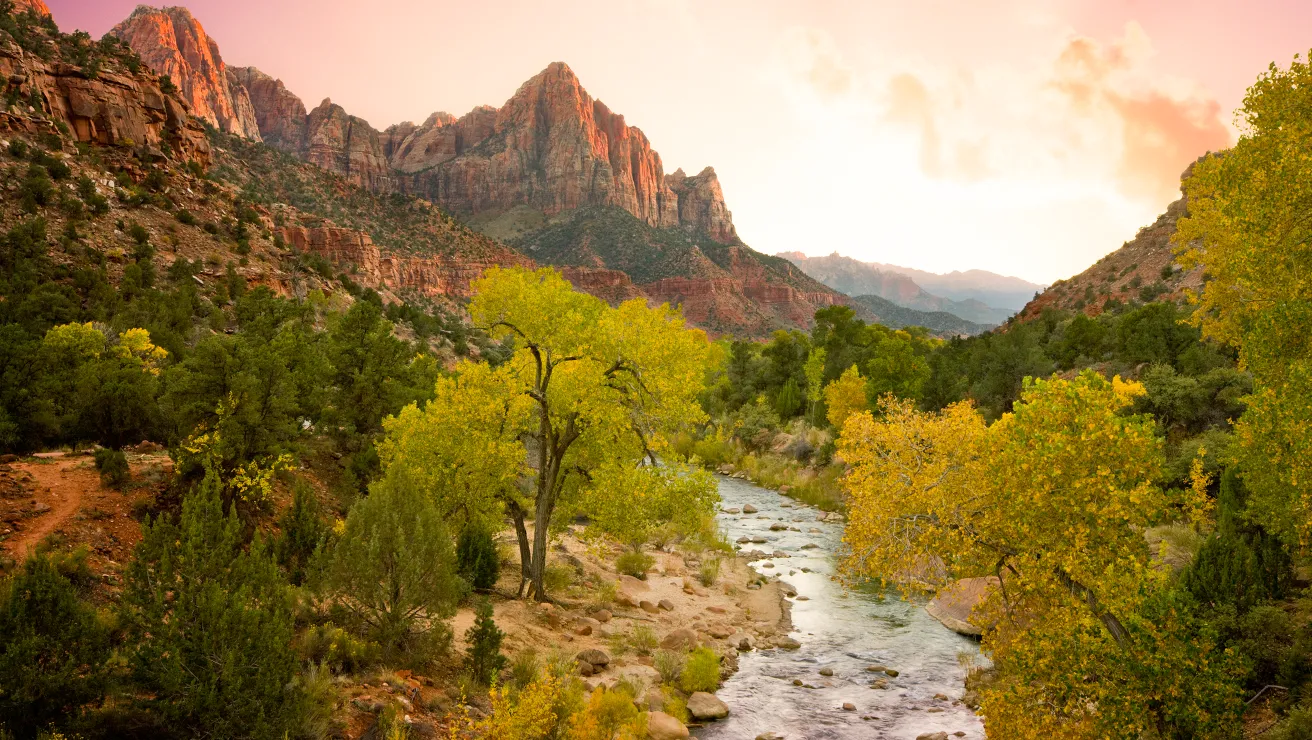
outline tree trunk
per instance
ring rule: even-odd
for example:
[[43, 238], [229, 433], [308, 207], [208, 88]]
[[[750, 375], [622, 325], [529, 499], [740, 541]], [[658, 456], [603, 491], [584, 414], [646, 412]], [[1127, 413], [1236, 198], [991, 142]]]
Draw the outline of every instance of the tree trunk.
[[529, 591], [529, 597], [540, 602], [547, 601], [544, 582], [548, 537], [548, 530], [551, 511], [550, 501], [551, 495], [547, 493], [539, 497], [536, 513], [531, 569], [529, 574], [531, 583]]
[[511, 510], [520, 552], [521, 572], [521, 580], [518, 591], [519, 596], [523, 598], [525, 586], [530, 581], [532, 553], [525, 523], [525, 512], [517, 504], [513, 504]]

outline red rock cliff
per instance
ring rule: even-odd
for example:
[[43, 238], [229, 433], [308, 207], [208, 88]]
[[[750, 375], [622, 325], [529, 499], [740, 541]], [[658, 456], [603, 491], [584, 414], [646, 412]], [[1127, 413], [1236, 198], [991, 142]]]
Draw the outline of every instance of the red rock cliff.
[[217, 44], [207, 35], [199, 22], [183, 6], [157, 9], [142, 5], [137, 7], [129, 18], [115, 26], [109, 33], [127, 42], [146, 64], [161, 74], [167, 74], [178, 87], [195, 115], [225, 131], [258, 141], [261, 137], [254, 109], [245, 88], [229, 76]]
[[51, 17], [51, 11], [43, 0], [13, 0], [13, 12], [17, 14], [26, 12], [30, 12], [42, 17]]
[[301, 157], [305, 156], [304, 148], [308, 141], [307, 132], [308, 114], [302, 101], [285, 87], [281, 80], [277, 80], [253, 67], [228, 67], [228, 73], [233, 84], [245, 90], [251, 102], [260, 135], [264, 142], [278, 149]]
[[176, 156], [208, 166], [211, 148], [201, 126], [192, 118], [186, 105], [176, 97], [163, 93], [154, 75], [144, 72], [132, 73], [123, 68], [104, 69], [93, 79], [88, 79], [79, 67], [56, 61], [48, 62], [25, 52], [5, 34], [0, 34], [0, 80], [5, 80], [9, 91], [21, 99], [28, 99], [33, 92], [42, 102], [42, 111], [28, 111], [26, 106], [15, 106], [0, 115], [1, 126], [36, 133], [53, 130], [52, 121], [65, 123], [76, 140], [116, 146], [141, 146], [162, 157], [165, 141]]

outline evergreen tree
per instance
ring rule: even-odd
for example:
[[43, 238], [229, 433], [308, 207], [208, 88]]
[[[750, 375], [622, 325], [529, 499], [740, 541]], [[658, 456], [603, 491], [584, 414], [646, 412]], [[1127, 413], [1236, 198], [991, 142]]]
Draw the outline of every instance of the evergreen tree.
[[431, 498], [398, 485], [377, 485], [369, 496], [356, 503], [348, 514], [344, 532], [331, 550], [324, 554], [322, 588], [342, 597], [341, 602], [375, 640], [391, 651], [402, 652], [417, 641], [436, 640], [445, 644], [450, 634], [443, 621], [451, 616], [465, 589], [456, 574], [453, 547], [441, 517]]
[[1218, 499], [1217, 529], [1205, 542], [1181, 578], [1181, 585], [1201, 603], [1214, 606], [1232, 604], [1241, 614], [1264, 600], [1282, 597], [1289, 590], [1291, 563], [1287, 550], [1279, 538], [1269, 533], [1260, 525], [1247, 523], [1242, 519], [1245, 503], [1245, 492], [1236, 468], [1231, 467], [1223, 474]]
[[281, 738], [294, 727], [307, 703], [294, 681], [298, 660], [292, 649], [293, 622], [277, 567], [261, 541], [244, 550], [243, 528], [234, 511], [225, 515], [220, 501], [221, 482], [212, 470], [195, 490], [185, 497], [179, 523], [160, 518], [149, 524], [129, 569], [123, 599], [124, 621], [128, 628], [132, 676], [148, 698], [145, 702], [173, 725], [192, 735], [232, 738]]
[[494, 587], [497, 581], [499, 570], [499, 560], [496, 546], [490, 533], [485, 529], [476, 525], [466, 526], [458, 541], [456, 553], [458, 573], [475, 591], [485, 591]]
[[104, 663], [109, 653], [107, 636], [92, 607], [80, 600], [72, 583], [43, 555], [28, 559], [19, 573], [9, 580], [0, 596], [0, 727], [5, 727], [20, 737], [30, 737], [53, 721], [73, 718], [85, 705], [99, 700], [105, 689]]
[[320, 516], [320, 507], [310, 487], [302, 481], [296, 481], [292, 506], [285, 511], [279, 521], [281, 534], [273, 549], [279, 564], [285, 569], [292, 584], [301, 585], [306, 579], [306, 572], [317, 548], [326, 533], [326, 528]]
[[485, 598], [480, 600], [476, 608], [476, 622], [466, 633], [466, 639], [469, 645], [465, 660], [465, 667], [471, 677], [480, 684], [488, 686], [505, 666], [507, 660], [499, 651], [505, 634], [495, 625], [493, 608], [490, 600]]

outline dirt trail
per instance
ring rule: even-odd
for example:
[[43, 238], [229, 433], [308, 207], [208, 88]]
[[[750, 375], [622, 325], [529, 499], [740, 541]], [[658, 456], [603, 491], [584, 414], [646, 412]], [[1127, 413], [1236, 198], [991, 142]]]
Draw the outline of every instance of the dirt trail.
[[12, 465], [15, 469], [30, 473], [33, 478], [35, 498], [51, 507], [48, 512], [23, 520], [23, 527], [3, 543], [3, 547], [16, 561], [20, 561], [44, 538], [55, 531], [81, 509], [86, 491], [99, 491], [100, 485], [98, 474], [87, 457], [71, 457], [67, 458], [56, 458], [53, 463], [26, 463]]

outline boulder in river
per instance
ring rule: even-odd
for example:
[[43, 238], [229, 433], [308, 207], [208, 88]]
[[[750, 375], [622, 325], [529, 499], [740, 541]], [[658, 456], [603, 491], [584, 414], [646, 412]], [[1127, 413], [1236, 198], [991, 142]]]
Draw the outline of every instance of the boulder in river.
[[742, 512], [745, 514], [754, 514], [758, 512], [758, 509], [754, 506], [750, 504], [747, 504], [742, 507]]
[[972, 620], [975, 608], [983, 603], [997, 586], [998, 581], [995, 576], [961, 579], [939, 592], [936, 596], [926, 607], [925, 611], [951, 630], [960, 634], [971, 636], [980, 636], [990, 625], [981, 625]]
[[704, 692], [694, 692], [687, 700], [687, 708], [692, 718], [698, 721], [717, 720], [725, 717], [730, 713], [727, 705], [712, 694]]

